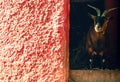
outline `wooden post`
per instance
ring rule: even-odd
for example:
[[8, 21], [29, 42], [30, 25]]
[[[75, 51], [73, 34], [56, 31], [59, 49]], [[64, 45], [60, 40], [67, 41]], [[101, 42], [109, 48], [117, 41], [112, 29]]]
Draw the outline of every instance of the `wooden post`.
[[[118, 24], [117, 26], [118, 22], [117, 17], [118, 13], [118, 9], [117, 9], [113, 11], [112, 11], [106, 15], [111, 17], [112, 17], [112, 18], [109, 23], [108, 28], [109, 37], [110, 41], [109, 39], [110, 43], [110, 45], [109, 54], [111, 55], [110, 59], [109, 63], [110, 61], [112, 66], [113, 64], [113, 68], [116, 64], [117, 60], [117, 37], [118, 39], [117, 34]], [[118, 3], [119, 5], [118, 0], [105, 0], [105, 8], [108, 9], [116, 7], [118, 7]]]

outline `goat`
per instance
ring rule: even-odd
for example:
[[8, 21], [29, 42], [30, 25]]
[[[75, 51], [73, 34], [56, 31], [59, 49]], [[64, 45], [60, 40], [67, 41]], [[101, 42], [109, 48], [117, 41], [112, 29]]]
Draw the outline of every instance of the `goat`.
[[90, 68], [92, 68], [93, 58], [95, 55], [98, 55], [102, 58], [101, 65], [106, 61], [103, 57], [106, 53], [106, 47], [107, 37], [106, 39], [107, 35], [106, 31], [108, 24], [108, 23], [110, 19], [110, 17], [107, 17], [106, 14], [109, 13], [109, 12], [114, 10], [118, 8], [112, 8], [107, 10], [103, 10], [105, 11], [101, 14], [100, 9], [97, 8], [93, 6], [89, 5], [87, 6], [93, 9], [97, 12], [97, 16], [95, 16], [91, 14], [89, 14], [93, 20], [94, 22], [94, 23], [93, 27], [90, 28], [87, 34], [86, 41], [86, 49], [89, 55], [90, 53], [91, 57], [89, 60], [90, 64]]

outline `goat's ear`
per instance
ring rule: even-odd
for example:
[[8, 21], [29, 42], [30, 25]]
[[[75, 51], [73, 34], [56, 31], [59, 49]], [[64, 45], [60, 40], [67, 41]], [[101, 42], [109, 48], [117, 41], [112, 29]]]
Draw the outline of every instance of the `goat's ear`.
[[97, 17], [96, 16], [89, 13], [88, 14], [93, 20]]

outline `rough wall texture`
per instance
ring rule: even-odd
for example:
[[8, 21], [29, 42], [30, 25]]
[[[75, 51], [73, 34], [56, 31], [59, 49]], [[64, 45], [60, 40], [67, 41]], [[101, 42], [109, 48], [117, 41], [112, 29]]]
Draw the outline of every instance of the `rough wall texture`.
[[66, 0], [0, 0], [0, 82], [67, 82], [67, 75], [68, 75], [66, 71], [68, 71], [67, 57], [68, 45], [68, 35], [67, 33], [69, 29], [68, 26], [68, 1]]

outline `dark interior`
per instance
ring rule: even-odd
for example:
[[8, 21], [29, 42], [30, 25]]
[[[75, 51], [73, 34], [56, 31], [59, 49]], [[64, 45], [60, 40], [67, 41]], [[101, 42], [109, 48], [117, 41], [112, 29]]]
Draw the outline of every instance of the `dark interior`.
[[[85, 46], [85, 38], [89, 28], [93, 25], [93, 21], [88, 14], [89, 13], [96, 15], [96, 12], [92, 9], [87, 6], [87, 4], [89, 4], [98, 8], [102, 11], [105, 9], [106, 9], [106, 4], [105, 0], [71, 0], [70, 5], [70, 38], [69, 36], [70, 42], [70, 69], [90, 69], [89, 64], [90, 63], [89, 60], [90, 56], [89, 55], [86, 51]], [[108, 25], [108, 27], [107, 31], [110, 37], [110, 45], [109, 52], [106, 57], [106, 69], [120, 69], [120, 56], [118, 51], [119, 47], [118, 36], [119, 34], [117, 30], [118, 30], [118, 21], [120, 21], [119, 15], [120, 17], [120, 15], [118, 11], [120, 10], [118, 9], [114, 12], [116, 13], [111, 13], [116, 15], [112, 15], [113, 17], [113, 18]], [[99, 58], [97, 55], [95, 58], [95, 64], [96, 68], [99, 67]], [[116, 6], [118, 6], [117, 4]]]

